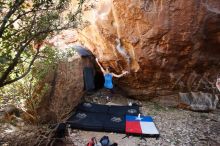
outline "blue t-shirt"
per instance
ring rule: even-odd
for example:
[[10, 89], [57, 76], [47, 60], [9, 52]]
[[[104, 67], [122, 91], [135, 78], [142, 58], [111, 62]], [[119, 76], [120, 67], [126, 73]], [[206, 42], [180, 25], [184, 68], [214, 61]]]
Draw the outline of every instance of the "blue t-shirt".
[[112, 89], [113, 87], [112, 78], [112, 74], [108, 73], [104, 75], [105, 80], [104, 87], [108, 89]]

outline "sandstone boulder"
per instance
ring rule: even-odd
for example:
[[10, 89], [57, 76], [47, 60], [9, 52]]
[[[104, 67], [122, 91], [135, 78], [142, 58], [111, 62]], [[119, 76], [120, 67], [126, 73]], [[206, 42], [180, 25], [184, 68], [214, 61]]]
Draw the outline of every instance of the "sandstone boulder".
[[90, 58], [82, 57], [78, 56], [80, 55], [75, 55], [59, 62], [56, 70], [48, 82], [50, 83], [51, 87], [50, 91], [47, 96], [46, 96], [40, 101], [38, 109], [37, 107], [37, 112], [42, 123], [54, 122], [59, 121], [67, 116], [72, 109], [80, 102], [81, 98], [84, 93], [84, 88], [83, 71], [84, 67], [93, 67], [93, 64]]
[[[220, 0], [207, 0], [209, 1], [195, 0], [188, 1], [180, 0], [142, 0], [138, 1], [134, 0], [100, 0], [96, 1], [89, 1], [84, 6], [84, 10], [83, 19], [90, 23], [81, 31], [79, 31], [79, 40], [97, 56], [104, 67], [108, 66], [112, 67], [114, 72], [119, 73], [123, 70], [130, 70], [129, 75], [117, 81], [118, 85], [126, 91], [129, 95], [145, 95], [154, 96], [161, 92], [180, 91], [184, 92], [195, 91], [201, 91], [212, 92], [215, 88], [216, 77], [220, 70]], [[125, 57], [117, 48], [120, 41], [121, 47], [129, 57]], [[143, 96], [143, 100], [147, 96]]]
[[209, 94], [211, 93], [195, 92], [192, 92], [188, 93], [179, 93], [180, 99], [180, 104], [185, 104], [190, 109], [196, 111], [206, 111], [215, 110], [217, 106], [217, 104], [219, 100], [217, 95]]

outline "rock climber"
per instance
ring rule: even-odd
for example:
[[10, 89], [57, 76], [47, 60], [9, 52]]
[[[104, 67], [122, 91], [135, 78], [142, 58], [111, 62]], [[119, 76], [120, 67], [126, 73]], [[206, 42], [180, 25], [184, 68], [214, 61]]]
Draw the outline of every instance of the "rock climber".
[[[105, 81], [104, 83], [104, 87], [109, 90], [110, 90], [111, 96], [114, 92], [113, 88], [112, 77], [114, 77], [119, 78], [124, 76], [130, 72], [126, 71], [122, 71], [122, 74], [118, 75], [114, 73], [112, 73], [109, 71], [109, 67], [106, 68], [106, 70], [103, 68], [99, 62], [98, 58], [96, 58], [96, 61], [99, 66], [100, 67], [102, 72], [103, 72]], [[109, 98], [107, 95], [107, 99]]]

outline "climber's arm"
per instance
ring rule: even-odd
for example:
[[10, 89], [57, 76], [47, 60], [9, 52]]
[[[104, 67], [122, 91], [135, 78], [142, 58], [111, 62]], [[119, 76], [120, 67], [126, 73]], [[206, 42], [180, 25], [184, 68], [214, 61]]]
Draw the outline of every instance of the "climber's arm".
[[100, 68], [103, 73], [105, 73], [106, 72], [101, 65], [98, 60], [98, 58], [96, 58], [96, 61]]
[[123, 71], [123, 73], [119, 75], [112, 73], [113, 76], [119, 78], [129, 73], [127, 72], [129, 71]]

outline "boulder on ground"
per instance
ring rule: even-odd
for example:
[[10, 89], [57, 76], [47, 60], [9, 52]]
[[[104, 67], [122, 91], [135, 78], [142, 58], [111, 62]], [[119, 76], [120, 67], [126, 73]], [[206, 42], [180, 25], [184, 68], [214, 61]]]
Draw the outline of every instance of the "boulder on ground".
[[184, 104], [190, 109], [194, 111], [209, 111], [214, 110], [218, 107], [217, 106], [219, 100], [218, 96], [215, 94], [200, 92], [191, 92], [189, 93], [179, 93], [180, 99], [180, 104]]
[[53, 122], [52, 123], [59, 121], [68, 115], [71, 110], [79, 103], [84, 93], [84, 86], [83, 71], [84, 67], [93, 67], [93, 63], [90, 59], [89, 57], [81, 57], [77, 54], [65, 60], [63, 60], [59, 62], [56, 70], [53, 74], [51, 79], [47, 82], [51, 85], [50, 91], [46, 96], [42, 98], [37, 109], [37, 115], [39, 116], [39, 120], [43, 123]]

